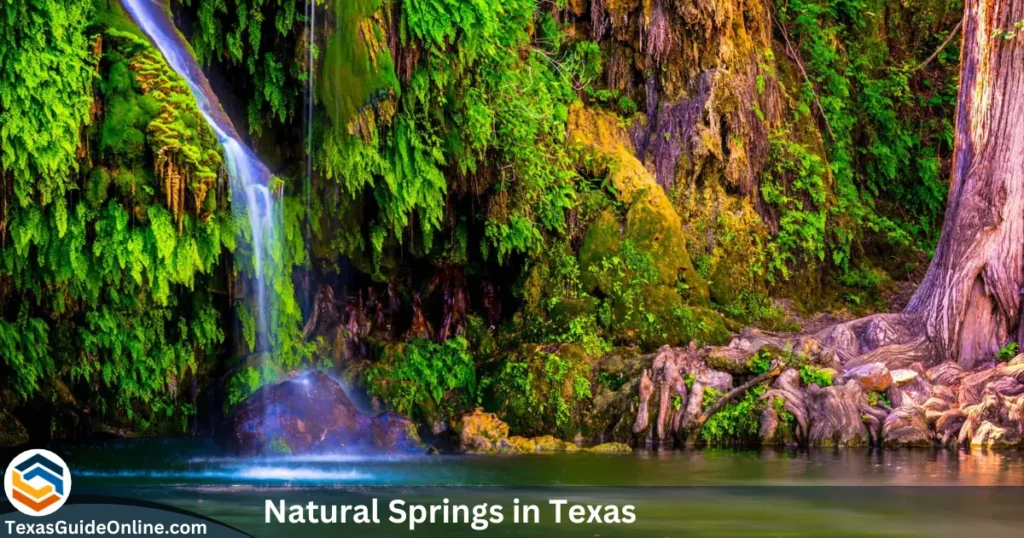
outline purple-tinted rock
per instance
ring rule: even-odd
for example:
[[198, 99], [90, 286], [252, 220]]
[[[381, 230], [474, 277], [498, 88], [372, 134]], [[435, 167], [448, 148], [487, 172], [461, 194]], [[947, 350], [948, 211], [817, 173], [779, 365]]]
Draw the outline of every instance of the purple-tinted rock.
[[411, 422], [403, 417], [391, 414], [382, 414], [375, 417], [359, 412], [338, 383], [322, 372], [311, 372], [276, 384], [264, 386], [237, 407], [229, 420], [230, 446], [238, 451], [247, 454], [292, 454], [358, 451], [363, 450], [385, 452], [415, 452], [423, 450], [423, 446]]

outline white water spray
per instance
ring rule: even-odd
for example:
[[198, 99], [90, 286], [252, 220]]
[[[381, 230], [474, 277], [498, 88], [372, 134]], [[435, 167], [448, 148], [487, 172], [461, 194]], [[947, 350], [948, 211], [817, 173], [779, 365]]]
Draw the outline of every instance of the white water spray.
[[268, 249], [272, 248], [277, 215], [274, 198], [268, 188], [273, 176], [242, 141], [185, 42], [173, 24], [167, 5], [159, 0], [122, 0], [123, 5], [142, 30], [160, 51], [170, 67], [186, 81], [202, 114], [215, 133], [223, 149], [230, 181], [233, 207], [245, 206], [251, 231], [257, 316], [257, 349], [266, 351], [269, 346], [268, 333], [269, 304], [267, 270], [269, 259]]

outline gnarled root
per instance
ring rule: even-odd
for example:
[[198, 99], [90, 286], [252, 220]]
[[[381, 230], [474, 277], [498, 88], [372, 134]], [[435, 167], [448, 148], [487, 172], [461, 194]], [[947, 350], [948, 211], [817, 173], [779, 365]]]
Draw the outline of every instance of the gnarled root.
[[775, 381], [771, 389], [766, 392], [761, 398], [767, 403], [761, 417], [761, 424], [759, 435], [762, 442], [770, 442], [776, 438], [778, 425], [782, 421], [774, 402], [781, 401], [782, 405], [781, 410], [792, 415], [796, 424], [793, 441], [799, 443], [805, 441], [808, 435], [808, 413], [805, 398], [800, 382], [799, 372], [795, 369], [789, 368], [783, 371]]

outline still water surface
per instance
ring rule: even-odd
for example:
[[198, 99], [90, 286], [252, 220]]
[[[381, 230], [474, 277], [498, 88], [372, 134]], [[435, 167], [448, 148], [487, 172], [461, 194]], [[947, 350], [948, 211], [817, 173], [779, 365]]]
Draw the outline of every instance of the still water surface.
[[[775, 536], [807, 537], [818, 536], [1024, 536], [1024, 454], [913, 450], [884, 451], [861, 449], [798, 451], [741, 451], [725, 450], [638, 452], [632, 455], [569, 454], [526, 456], [441, 456], [393, 457], [342, 455], [246, 459], [223, 454], [212, 441], [164, 441], [125, 442], [64, 449], [65, 459], [72, 467], [76, 492], [139, 498], [167, 504], [208, 516], [258, 536], [554, 536]], [[531, 525], [497, 525], [479, 533], [464, 525], [423, 525], [411, 534], [402, 525], [265, 525], [264, 500], [284, 499], [289, 503], [357, 504], [380, 498], [382, 520], [387, 518], [388, 500], [400, 497], [408, 502], [497, 503], [509, 506], [514, 498], [544, 506], [545, 521]], [[636, 504], [639, 521], [631, 526], [553, 524], [548, 499], [565, 498], [584, 504]]]

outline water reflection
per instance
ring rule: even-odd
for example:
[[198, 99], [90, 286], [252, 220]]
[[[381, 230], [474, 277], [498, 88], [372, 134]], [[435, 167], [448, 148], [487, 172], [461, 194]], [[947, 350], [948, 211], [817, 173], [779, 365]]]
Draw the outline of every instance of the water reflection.
[[327, 487], [353, 485], [498, 485], [537, 486], [544, 485], [671, 486], [864, 485], [905, 486], [939, 485], [1024, 486], [1024, 453], [983, 451], [838, 449], [824, 450], [733, 450], [639, 451], [631, 455], [562, 454], [519, 456], [390, 456], [347, 454], [250, 458], [239, 458], [220, 452], [212, 442], [157, 442], [135, 441], [84, 447], [68, 447], [66, 459], [76, 473], [76, 484], [104, 486], [115, 483], [136, 486], [161, 485], [315, 485]]

